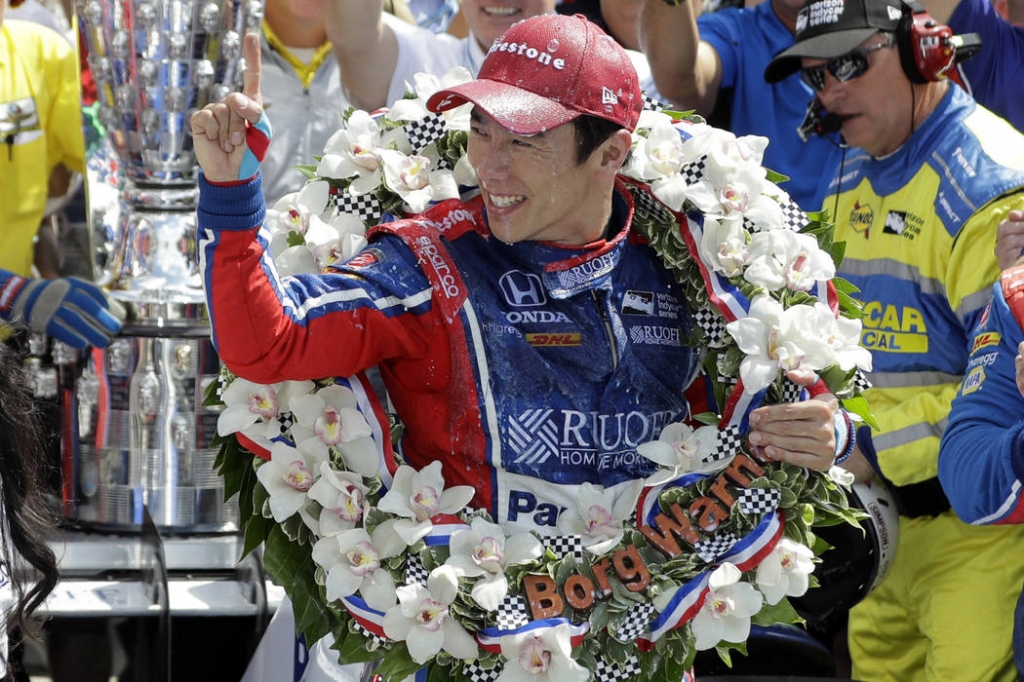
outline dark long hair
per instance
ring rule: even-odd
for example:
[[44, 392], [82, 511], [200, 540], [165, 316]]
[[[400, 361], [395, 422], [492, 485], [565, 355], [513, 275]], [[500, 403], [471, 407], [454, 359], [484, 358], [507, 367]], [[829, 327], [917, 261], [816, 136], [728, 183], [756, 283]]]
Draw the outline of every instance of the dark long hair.
[[17, 353], [7, 345], [0, 343], [0, 480], [2, 503], [0, 522], [0, 547], [4, 571], [13, 584], [15, 601], [6, 614], [6, 627], [9, 632], [17, 628], [26, 634], [38, 634], [38, 624], [33, 621], [32, 616], [56, 585], [59, 574], [54, 553], [46, 541], [55, 526], [55, 516], [47, 507], [43, 487], [44, 452], [39, 411], [30, 390], [30, 383]]

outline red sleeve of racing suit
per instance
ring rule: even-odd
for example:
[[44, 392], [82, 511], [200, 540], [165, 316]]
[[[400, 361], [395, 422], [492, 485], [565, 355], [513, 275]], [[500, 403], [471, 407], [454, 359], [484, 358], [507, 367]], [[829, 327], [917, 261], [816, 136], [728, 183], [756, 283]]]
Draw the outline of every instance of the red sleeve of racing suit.
[[240, 376], [261, 383], [316, 377], [347, 376], [366, 369], [389, 357], [423, 355], [437, 321], [431, 306], [430, 284], [415, 265], [415, 257], [395, 238], [385, 238], [358, 256], [361, 267], [343, 267], [332, 273], [280, 277], [267, 250], [267, 234], [261, 228], [265, 213], [259, 175], [251, 182], [233, 187], [216, 187], [200, 178], [199, 227], [199, 257], [213, 329], [213, 339], [224, 365]]

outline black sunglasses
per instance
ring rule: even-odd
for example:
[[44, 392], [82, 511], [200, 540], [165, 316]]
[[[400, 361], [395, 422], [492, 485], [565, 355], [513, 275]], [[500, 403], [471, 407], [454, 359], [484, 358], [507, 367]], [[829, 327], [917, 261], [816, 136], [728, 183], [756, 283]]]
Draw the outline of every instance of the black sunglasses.
[[886, 41], [878, 45], [856, 49], [843, 55], [833, 58], [818, 66], [801, 68], [800, 72], [802, 80], [815, 91], [820, 92], [825, 88], [825, 74], [826, 68], [838, 82], [846, 82], [861, 76], [869, 69], [868, 55], [876, 51], [890, 47], [894, 45], [894, 39], [890, 35]]

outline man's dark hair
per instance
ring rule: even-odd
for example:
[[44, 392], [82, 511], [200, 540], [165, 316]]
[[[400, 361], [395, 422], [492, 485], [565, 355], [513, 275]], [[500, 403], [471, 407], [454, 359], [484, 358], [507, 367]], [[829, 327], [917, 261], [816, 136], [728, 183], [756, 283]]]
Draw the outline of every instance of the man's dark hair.
[[623, 129], [621, 125], [605, 119], [590, 115], [582, 115], [572, 120], [577, 144], [576, 164], [579, 164], [586, 160], [601, 144], [619, 130]]

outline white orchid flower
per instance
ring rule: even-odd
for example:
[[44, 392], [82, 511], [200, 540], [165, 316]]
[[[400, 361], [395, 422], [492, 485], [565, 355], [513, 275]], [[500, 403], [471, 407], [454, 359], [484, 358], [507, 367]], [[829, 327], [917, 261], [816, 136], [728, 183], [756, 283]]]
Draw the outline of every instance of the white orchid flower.
[[458, 188], [451, 170], [430, 170], [435, 163], [425, 155], [407, 155], [397, 151], [381, 149], [379, 154], [383, 164], [385, 180], [389, 188], [400, 196], [411, 213], [421, 213], [431, 202], [459, 197]]
[[778, 604], [784, 597], [799, 597], [806, 593], [809, 586], [809, 576], [814, 570], [814, 552], [809, 548], [788, 538], [782, 538], [773, 550], [757, 567], [755, 577], [756, 584], [769, 605]]
[[833, 354], [837, 365], [846, 372], [856, 366], [866, 372], [871, 372], [873, 364], [872, 356], [869, 350], [860, 345], [862, 326], [861, 320], [842, 317], [836, 317], [828, 306], [818, 303], [816, 307], [820, 320], [820, 326], [828, 330], [824, 337], [825, 342]]
[[[754, 135], [738, 136], [727, 130], [709, 127], [707, 136], [700, 143], [706, 155], [704, 175], [713, 186], [720, 187], [727, 185], [737, 173], [751, 173], [753, 177], [748, 176], [745, 181], [757, 194], [761, 194], [767, 173], [762, 164], [763, 155], [769, 141], [767, 137]], [[753, 178], [758, 178], [755, 184]]]
[[753, 170], [743, 169], [737, 171], [722, 184], [716, 185], [706, 176], [696, 183], [686, 188], [686, 198], [708, 217], [717, 218], [747, 218], [757, 230], [773, 230], [781, 228], [784, 221], [783, 210], [778, 201], [770, 196], [760, 192], [766, 183]]
[[725, 277], [732, 278], [740, 275], [750, 258], [746, 232], [741, 219], [727, 219], [719, 220], [709, 217], [704, 217], [701, 242], [698, 247], [701, 257], [714, 271], [722, 273]]
[[662, 467], [659, 471], [644, 481], [646, 486], [653, 486], [673, 480], [687, 473], [711, 473], [727, 466], [731, 458], [715, 462], [705, 463], [706, 459], [716, 451], [720, 430], [714, 425], [702, 426], [696, 429], [682, 422], [675, 422], [663, 428], [658, 440], [640, 444], [637, 448], [638, 453]]
[[754, 297], [747, 316], [725, 325], [727, 330], [745, 354], [740, 366], [740, 375], [748, 394], [756, 393], [771, 384], [779, 372], [802, 368], [814, 370], [824, 369], [835, 362], [835, 356], [822, 336], [831, 330], [821, 328], [823, 320], [815, 306], [797, 305], [786, 309], [768, 295]]
[[359, 195], [372, 192], [379, 187], [382, 179], [381, 161], [377, 153], [384, 144], [381, 136], [379, 124], [369, 113], [356, 109], [349, 118], [345, 126], [333, 134], [325, 145], [323, 155], [316, 169], [317, 175], [324, 178], [337, 179], [352, 179], [348, 189], [351, 193]]
[[334, 536], [322, 538], [315, 543], [311, 551], [312, 559], [326, 571], [326, 597], [329, 602], [358, 593], [370, 607], [379, 611], [385, 611], [393, 606], [396, 602], [394, 581], [387, 569], [381, 567], [381, 560], [387, 557], [381, 553], [364, 528], [354, 528]]
[[315, 256], [306, 245], [295, 245], [284, 248], [273, 258], [280, 277], [291, 277], [303, 274], [317, 274], [321, 269], [317, 264]]
[[735, 565], [727, 562], [715, 569], [709, 577], [709, 590], [702, 607], [691, 623], [691, 628], [695, 638], [694, 646], [699, 651], [711, 649], [721, 642], [741, 643], [746, 641], [749, 635], [751, 618], [760, 611], [762, 604], [762, 596], [750, 583], [740, 582], [741, 573]]
[[644, 484], [644, 480], [635, 480], [612, 487], [602, 488], [585, 482], [579, 486], [576, 506], [565, 509], [558, 518], [558, 528], [564, 534], [581, 536], [584, 548], [597, 555], [607, 552], [619, 543], [623, 535], [625, 522], [630, 518]]
[[349, 213], [340, 213], [327, 222], [316, 216], [310, 218], [309, 227], [306, 237], [306, 245], [313, 255], [317, 269], [321, 271], [337, 262], [345, 261], [361, 251], [368, 244], [365, 235], [365, 224], [361, 218]]
[[571, 631], [568, 624], [561, 623], [553, 627], [537, 629], [501, 637], [501, 648], [503, 656], [507, 659], [497, 682], [586, 682], [590, 676], [590, 671], [577, 663], [572, 657]]
[[221, 437], [241, 431], [245, 435], [273, 439], [281, 434], [278, 418], [282, 413], [290, 411], [293, 398], [308, 394], [315, 385], [310, 381], [289, 381], [268, 385], [259, 384], [240, 378], [234, 378], [223, 392], [222, 399], [226, 408], [218, 415], [217, 430]]
[[634, 135], [630, 164], [625, 172], [630, 176], [647, 182], [667, 179], [676, 175], [686, 160], [683, 151], [683, 142], [677, 130], [673, 127], [671, 117], [659, 112], [643, 111], [637, 127], [644, 126], [647, 135]]
[[424, 537], [432, 528], [431, 517], [441, 513], [454, 514], [464, 509], [476, 492], [472, 486], [455, 486], [445, 490], [440, 461], [435, 461], [418, 471], [403, 465], [396, 471], [391, 489], [378, 502], [378, 509], [402, 517], [394, 523], [394, 530], [407, 545], [411, 545]]
[[271, 450], [271, 459], [260, 466], [256, 472], [258, 479], [270, 496], [269, 506], [274, 519], [280, 523], [292, 516], [305, 504], [308, 491], [314, 482], [316, 475], [320, 470], [320, 464], [327, 461], [328, 455], [326, 447], [314, 440], [310, 439], [295, 446], [280, 442], [275, 442]]
[[[393, 104], [387, 117], [394, 121], [414, 121], [421, 120], [430, 113], [426, 106], [427, 101], [435, 92], [471, 81], [473, 77], [469, 70], [462, 66], [457, 66], [441, 76], [420, 72], [415, 75], [413, 84], [406, 83], [407, 90], [411, 88], [416, 94], [415, 98], [403, 98]], [[469, 131], [471, 104], [467, 104], [442, 112], [449, 130]]]
[[388, 609], [383, 620], [384, 633], [392, 640], [405, 641], [412, 659], [423, 665], [443, 649], [454, 657], [460, 659], [472, 659], [478, 656], [478, 648], [474, 639], [455, 618], [450, 617], [449, 606], [458, 595], [458, 579], [455, 569], [450, 566], [441, 566], [430, 572], [426, 586], [419, 584], [401, 586], [396, 589], [399, 604]]
[[507, 567], [536, 559], [543, 554], [543, 546], [533, 534], [525, 532], [507, 538], [500, 526], [478, 517], [473, 519], [469, 528], [456, 531], [451, 536], [449, 546], [450, 556], [445, 564], [454, 567], [459, 577], [480, 578], [473, 584], [472, 595], [475, 601], [487, 611], [495, 611], [508, 592], [508, 583], [505, 573]]
[[[331, 186], [327, 181], [321, 180], [315, 180], [304, 184], [297, 194], [295, 205], [310, 213], [312, 215], [320, 215], [326, 212], [331, 205]], [[305, 230], [301, 231], [304, 235]]]
[[749, 263], [743, 275], [746, 280], [769, 290], [778, 290], [784, 288], [794, 291], [809, 291], [819, 282], [831, 279], [835, 276], [835, 265], [830, 255], [820, 248], [816, 239], [808, 235], [786, 230], [773, 230], [753, 234], [749, 247]]
[[336, 471], [326, 462], [321, 464], [320, 476], [308, 491], [308, 497], [321, 505], [322, 509], [318, 519], [318, 536], [329, 537], [354, 528], [362, 519], [366, 509], [369, 490], [363, 483], [360, 475], [349, 472]]
[[291, 401], [292, 411], [298, 424], [326, 445], [336, 447], [341, 453], [347, 467], [352, 471], [363, 476], [371, 477], [377, 473], [378, 459], [377, 451], [368, 422], [358, 409], [354, 393], [346, 387], [332, 384], [316, 392], [299, 397]]

